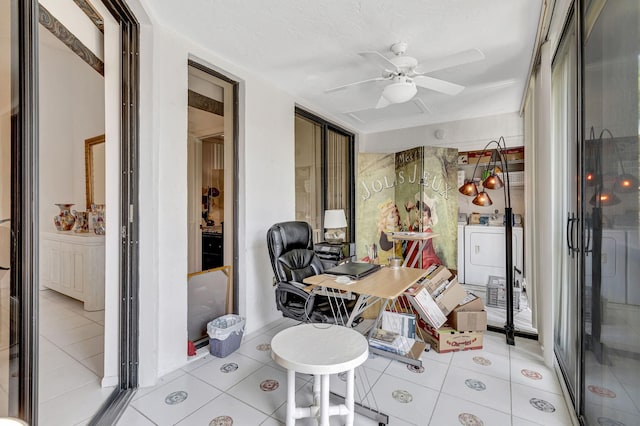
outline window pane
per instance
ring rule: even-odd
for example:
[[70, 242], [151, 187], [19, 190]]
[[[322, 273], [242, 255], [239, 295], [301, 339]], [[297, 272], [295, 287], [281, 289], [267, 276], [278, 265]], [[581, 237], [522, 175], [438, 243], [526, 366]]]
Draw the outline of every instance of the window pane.
[[295, 189], [296, 199], [295, 203], [296, 213], [296, 220], [309, 222], [316, 233], [321, 231], [322, 213], [322, 205], [321, 198], [322, 194], [321, 153], [322, 125], [296, 115], [295, 122]]

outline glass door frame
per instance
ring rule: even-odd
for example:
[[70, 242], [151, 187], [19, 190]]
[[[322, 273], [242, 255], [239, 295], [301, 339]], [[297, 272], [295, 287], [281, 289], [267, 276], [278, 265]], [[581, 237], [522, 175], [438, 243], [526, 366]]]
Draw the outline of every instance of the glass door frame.
[[[38, 113], [38, 41], [39, 21], [37, 0], [15, 0], [10, 4], [17, 7], [15, 16], [12, 8], [12, 37], [17, 37], [11, 46], [18, 49], [12, 57], [16, 62], [17, 75], [12, 76], [12, 102], [15, 108], [15, 121], [12, 125], [11, 158], [13, 171], [11, 182], [11, 294], [18, 301], [10, 316], [16, 319], [12, 326], [10, 345], [18, 349], [18, 357], [11, 361], [11, 369], [18, 372], [17, 389], [9, 389], [9, 414], [35, 426], [38, 421], [38, 372], [39, 306], [38, 199], [39, 138]], [[138, 246], [139, 242], [138, 197], [139, 131], [139, 24], [124, 0], [101, 0], [119, 23], [122, 52], [120, 69], [122, 108], [121, 112], [120, 183], [121, 187], [120, 236], [121, 241], [120, 262], [120, 355], [119, 384], [89, 424], [113, 424], [124, 410], [138, 386]]]

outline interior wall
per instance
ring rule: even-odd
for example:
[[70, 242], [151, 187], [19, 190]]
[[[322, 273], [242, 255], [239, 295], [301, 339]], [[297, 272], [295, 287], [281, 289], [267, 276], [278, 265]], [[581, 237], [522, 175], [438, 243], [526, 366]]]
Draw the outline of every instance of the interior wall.
[[389, 153], [420, 146], [427, 146], [456, 148], [462, 151], [482, 149], [490, 140], [497, 140], [500, 136], [504, 136], [507, 147], [524, 146], [523, 129], [523, 122], [518, 112], [510, 113], [428, 125], [363, 135], [360, 138], [360, 152], [374, 152]]
[[272, 285], [272, 275], [266, 244], [266, 231], [274, 222], [294, 219], [294, 100], [290, 97], [253, 74], [224, 61], [204, 46], [153, 21], [153, 11], [145, 2], [141, 2], [150, 15], [153, 26], [142, 25], [141, 74], [148, 83], [141, 86], [140, 216], [145, 219], [140, 230], [140, 381], [143, 386], [152, 384], [161, 376], [187, 363], [187, 194], [187, 101], [188, 59], [195, 60], [240, 82], [240, 98], [238, 174], [239, 183], [238, 238], [239, 313], [247, 318], [245, 333], [249, 334], [281, 316], [275, 307]]
[[73, 209], [86, 210], [85, 164], [84, 147], [84, 140], [104, 133], [104, 78], [61, 43], [40, 26], [41, 40], [46, 36], [49, 41], [40, 43], [39, 56], [39, 111], [40, 138], [39, 151], [40, 160], [39, 177], [40, 190], [39, 197], [40, 206], [39, 215], [40, 229], [44, 231], [55, 231], [52, 218], [60, 211], [54, 203], [74, 203]]

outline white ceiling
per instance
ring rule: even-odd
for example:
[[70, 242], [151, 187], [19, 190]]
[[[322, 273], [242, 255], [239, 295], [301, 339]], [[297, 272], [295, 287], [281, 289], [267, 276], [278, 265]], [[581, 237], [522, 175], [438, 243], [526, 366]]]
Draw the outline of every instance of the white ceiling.
[[[521, 101], [530, 64], [543, 0], [285, 0], [275, 1], [253, 0], [197, 0], [188, 8], [180, 2], [156, 0], [148, 4], [157, 18], [208, 47], [222, 58], [252, 71], [294, 96], [299, 105], [360, 132], [367, 133], [518, 111]], [[331, 93], [325, 93], [326, 89], [357, 81], [381, 76], [381, 70], [377, 65], [362, 58], [357, 52], [377, 51], [391, 58], [390, 46], [399, 41], [408, 42], [407, 55], [415, 57], [421, 64], [434, 65], [441, 58], [473, 48], [480, 50], [486, 58], [482, 61], [433, 72], [431, 76], [466, 86], [460, 94], [451, 96], [420, 88], [416, 98], [422, 102], [407, 102], [377, 110], [373, 108], [387, 82], [374, 82]]]

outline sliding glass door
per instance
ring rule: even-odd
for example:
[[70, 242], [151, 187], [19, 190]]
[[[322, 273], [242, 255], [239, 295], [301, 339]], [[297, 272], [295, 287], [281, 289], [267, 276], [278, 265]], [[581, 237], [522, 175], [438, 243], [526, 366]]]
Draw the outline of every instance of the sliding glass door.
[[639, 158], [640, 106], [640, 4], [637, 0], [591, 1], [583, 4], [583, 60], [582, 64], [584, 137], [582, 213], [585, 217], [584, 282], [584, 306], [582, 320], [584, 335], [583, 382], [580, 390], [584, 396], [583, 413], [586, 425], [637, 425], [640, 414], [640, 252], [639, 242], [640, 222]]
[[556, 171], [556, 177], [560, 215], [564, 223], [563, 229], [564, 233], [559, 261], [559, 279], [554, 287], [554, 316], [557, 320], [554, 332], [554, 349], [572, 399], [577, 404], [577, 390], [579, 383], [579, 361], [580, 351], [578, 326], [579, 310], [579, 276], [580, 248], [578, 236], [581, 222], [578, 216], [579, 207], [578, 200], [578, 141], [577, 137], [578, 73], [577, 14], [573, 13], [567, 25], [552, 65], [552, 102], [553, 108], [552, 123], [555, 160], [552, 170]]

